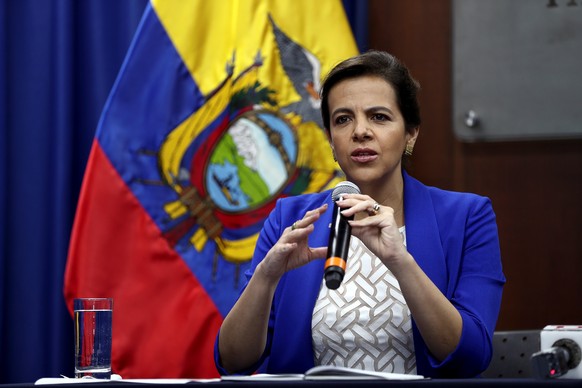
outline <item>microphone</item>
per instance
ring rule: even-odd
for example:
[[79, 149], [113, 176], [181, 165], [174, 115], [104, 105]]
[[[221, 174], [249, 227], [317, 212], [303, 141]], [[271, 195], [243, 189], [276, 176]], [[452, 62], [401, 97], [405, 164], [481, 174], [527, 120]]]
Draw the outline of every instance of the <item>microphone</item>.
[[575, 368], [580, 364], [582, 357], [582, 352], [580, 347], [573, 339], [563, 338], [553, 343], [551, 348], [542, 350], [533, 354], [530, 359], [535, 377], [540, 378], [556, 378], [565, 375], [570, 370]]
[[334, 290], [338, 288], [343, 280], [345, 272], [351, 234], [351, 227], [347, 220], [352, 220], [354, 216], [348, 217], [343, 216], [340, 212], [342, 209], [338, 207], [336, 202], [345, 194], [359, 194], [360, 190], [356, 185], [348, 181], [344, 181], [337, 184], [332, 193], [332, 198], [334, 202], [333, 213], [328, 245], [327, 258], [325, 265], [324, 279], [328, 288]]

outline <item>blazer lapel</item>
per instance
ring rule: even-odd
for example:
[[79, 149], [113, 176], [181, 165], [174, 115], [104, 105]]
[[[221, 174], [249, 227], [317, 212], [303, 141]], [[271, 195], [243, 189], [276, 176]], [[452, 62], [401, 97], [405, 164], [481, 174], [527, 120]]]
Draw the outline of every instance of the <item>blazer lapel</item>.
[[406, 233], [407, 249], [411, 254], [419, 265], [427, 275], [444, 294], [446, 292], [448, 280], [445, 257], [441, 243], [439, 226], [437, 222], [431, 196], [427, 187], [403, 171], [404, 183], [404, 210]]

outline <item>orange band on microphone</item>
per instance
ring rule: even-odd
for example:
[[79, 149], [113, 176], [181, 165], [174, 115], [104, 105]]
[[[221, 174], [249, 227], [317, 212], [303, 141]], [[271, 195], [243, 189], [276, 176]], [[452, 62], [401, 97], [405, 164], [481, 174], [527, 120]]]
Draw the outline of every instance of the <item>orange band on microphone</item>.
[[327, 259], [325, 263], [325, 268], [327, 268], [331, 266], [335, 266], [339, 267], [343, 270], [345, 271], [346, 267], [346, 261], [339, 257], [331, 257]]

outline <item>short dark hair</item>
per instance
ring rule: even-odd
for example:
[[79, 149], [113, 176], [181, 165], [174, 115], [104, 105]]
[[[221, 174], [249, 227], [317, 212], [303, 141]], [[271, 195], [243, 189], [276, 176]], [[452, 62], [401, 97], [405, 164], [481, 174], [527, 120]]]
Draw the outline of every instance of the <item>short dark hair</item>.
[[420, 85], [411, 75], [407, 67], [394, 56], [384, 51], [372, 50], [350, 58], [339, 63], [329, 72], [324, 81], [320, 92], [322, 117], [325, 129], [329, 131], [330, 127], [330, 115], [328, 101], [330, 90], [341, 81], [351, 78], [363, 76], [377, 76], [382, 78], [394, 88], [399, 108], [404, 119], [406, 129], [410, 130], [419, 126], [421, 122], [420, 111], [417, 95], [420, 89]]

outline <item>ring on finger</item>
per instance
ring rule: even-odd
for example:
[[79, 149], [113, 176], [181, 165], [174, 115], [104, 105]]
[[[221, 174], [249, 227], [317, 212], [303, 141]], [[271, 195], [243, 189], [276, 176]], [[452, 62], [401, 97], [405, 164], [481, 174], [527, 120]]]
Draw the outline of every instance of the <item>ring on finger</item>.
[[298, 228], [297, 225], [297, 221], [296, 221], [292, 224], [291, 229], [292, 231]]
[[377, 201], [373, 206], [372, 208], [373, 209], [369, 211], [370, 216], [371, 215], [377, 215], [379, 213], [380, 207], [379, 203]]

